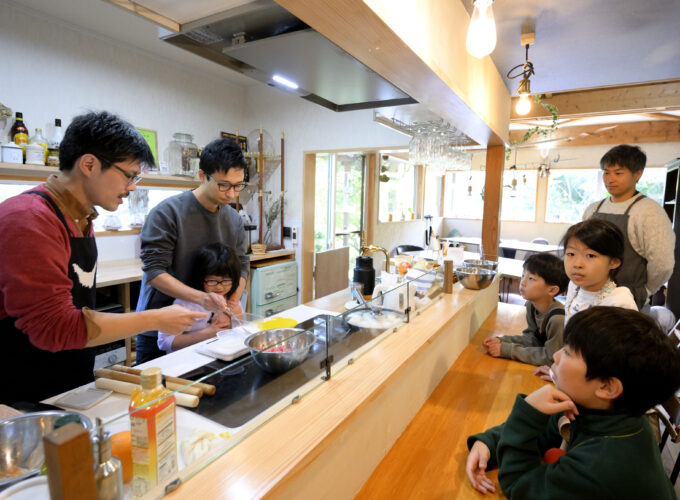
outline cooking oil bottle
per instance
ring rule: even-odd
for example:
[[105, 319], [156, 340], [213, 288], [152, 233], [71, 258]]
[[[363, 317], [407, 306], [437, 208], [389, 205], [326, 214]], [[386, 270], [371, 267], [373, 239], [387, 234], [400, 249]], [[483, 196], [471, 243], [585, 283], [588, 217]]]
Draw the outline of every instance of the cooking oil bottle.
[[175, 398], [162, 384], [161, 372], [159, 368], [153, 367], [141, 371], [141, 386], [134, 390], [130, 399], [133, 475], [133, 496], [141, 497], [158, 484], [162, 484], [175, 477], [178, 471], [176, 439], [176, 411]]

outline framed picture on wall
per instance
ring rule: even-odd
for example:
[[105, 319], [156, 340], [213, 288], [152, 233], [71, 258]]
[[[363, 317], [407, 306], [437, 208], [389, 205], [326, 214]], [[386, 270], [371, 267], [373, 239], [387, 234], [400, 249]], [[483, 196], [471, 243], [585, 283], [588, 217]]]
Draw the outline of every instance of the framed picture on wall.
[[150, 147], [157, 169], [159, 164], [158, 161], [157, 133], [155, 130], [146, 129], [137, 127], [137, 129]]
[[244, 153], [248, 151], [248, 147], [247, 138], [244, 136], [237, 135], [235, 134], [222, 131], [221, 133], [221, 137], [230, 138], [238, 142], [239, 146], [240, 144], [241, 149]]

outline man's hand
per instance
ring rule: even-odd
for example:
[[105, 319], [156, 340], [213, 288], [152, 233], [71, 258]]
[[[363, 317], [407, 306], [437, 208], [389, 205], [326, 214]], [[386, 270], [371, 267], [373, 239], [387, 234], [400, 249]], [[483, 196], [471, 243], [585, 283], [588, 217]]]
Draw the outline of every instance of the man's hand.
[[491, 455], [488, 446], [478, 439], [473, 445], [469, 453], [466, 465], [466, 473], [473, 487], [478, 491], [484, 494], [488, 492], [494, 493], [496, 489], [494, 482], [486, 476], [486, 468]]
[[176, 335], [190, 329], [198, 319], [206, 317], [206, 313], [192, 311], [184, 307], [177, 305], [172, 305], [156, 310], [159, 313], [155, 316], [157, 320], [156, 324], [158, 330], [172, 335]]
[[217, 328], [216, 332], [217, 331], [227, 329], [231, 327], [231, 317], [226, 313], [215, 313], [211, 321], [211, 325]]
[[537, 368], [532, 372], [533, 374], [538, 376], [543, 380], [547, 381], [548, 382], [553, 382], [552, 378], [550, 374], [550, 367], [546, 365], [542, 365]]
[[500, 357], [501, 353], [501, 342], [499, 338], [495, 336], [491, 336], [493, 337], [488, 337], [483, 340], [483, 345], [486, 349], [489, 355], [493, 357]]
[[547, 415], [551, 415], [565, 411], [565, 416], [573, 421], [578, 412], [576, 405], [568, 395], [551, 385], [546, 385], [527, 396], [524, 400], [539, 411]]
[[221, 313], [226, 312], [228, 308], [227, 302], [223, 296], [219, 294], [212, 292], [208, 292], [204, 294], [201, 305], [206, 309], [212, 312]]
[[230, 311], [230, 315], [242, 314], [243, 312], [240, 300], [241, 299], [231, 298], [227, 301], [227, 305]]

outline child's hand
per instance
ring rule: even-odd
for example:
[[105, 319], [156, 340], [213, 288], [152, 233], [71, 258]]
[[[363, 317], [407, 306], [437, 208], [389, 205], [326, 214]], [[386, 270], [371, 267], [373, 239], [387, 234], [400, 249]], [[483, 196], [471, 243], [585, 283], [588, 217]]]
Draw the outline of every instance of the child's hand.
[[466, 473], [473, 487], [480, 492], [484, 494], [487, 492], [495, 493], [496, 489], [494, 482], [486, 476], [486, 469], [490, 456], [490, 451], [486, 444], [478, 439], [473, 445], [468, 456], [466, 467]]
[[576, 405], [568, 395], [551, 385], [546, 385], [525, 397], [525, 401], [541, 412], [547, 415], [551, 415], [565, 411], [565, 416], [573, 421], [578, 412]]
[[542, 365], [537, 368], [532, 372], [533, 374], [538, 376], [543, 380], [550, 382], [553, 382], [552, 378], [550, 374], [550, 367], [546, 365]]
[[488, 337], [483, 341], [483, 345], [486, 349], [489, 355], [493, 357], [499, 357], [501, 353], [501, 342], [498, 337], [492, 336], [494, 337]]

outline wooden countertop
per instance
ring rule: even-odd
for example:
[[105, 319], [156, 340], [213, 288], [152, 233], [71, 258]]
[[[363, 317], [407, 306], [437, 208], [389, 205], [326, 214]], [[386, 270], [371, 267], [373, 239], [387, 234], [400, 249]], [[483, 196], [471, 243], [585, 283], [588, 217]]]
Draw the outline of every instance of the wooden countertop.
[[[406, 425], [427, 396], [420, 399], [420, 393], [429, 394], [463, 347], [497, 302], [498, 284], [496, 280], [493, 286], [481, 291], [468, 290], [454, 284], [454, 293], [444, 296], [393, 334], [388, 335], [372, 349], [352, 360], [351, 365], [335, 371], [330, 381], [321, 384], [202, 470], [189, 468], [181, 475], [193, 477], [187, 483], [168, 496], [172, 499], [185, 498], [241, 498], [280, 497], [315, 498], [323, 488], [325, 497], [332, 492], [339, 498], [353, 495], [368, 476], [385, 452], [399, 433], [392, 438], [387, 429], [399, 429]], [[347, 452], [347, 438], [359, 442], [351, 450], [354, 461], [351, 471], [328, 469], [328, 455], [335, 458]], [[308, 305], [334, 310], [345, 298], [342, 291]], [[407, 411], [395, 410], [397, 400], [412, 405]], [[371, 445], [367, 448], [365, 439], [357, 434], [370, 432]], [[367, 428], [378, 425], [381, 433]], [[409, 391], [409, 398], [404, 398], [402, 390]]]
[[452, 500], [474, 498], [504, 498], [497, 481], [497, 468], [488, 474], [496, 484], [498, 493], [481, 495], [472, 488], [465, 473], [467, 454], [466, 437], [506, 421], [518, 392], [531, 393], [546, 383], [532, 374], [533, 366], [487, 355], [480, 344], [486, 336], [521, 332], [526, 325], [524, 306], [499, 303], [497, 309], [483, 324], [407, 428], [376, 469], [355, 498], [361, 500], [384, 498], [444, 498]]

